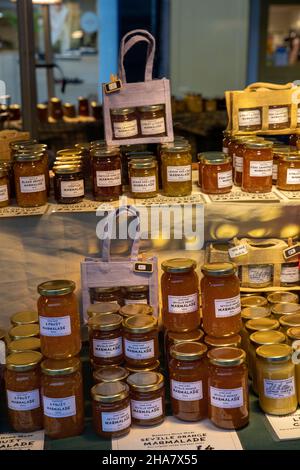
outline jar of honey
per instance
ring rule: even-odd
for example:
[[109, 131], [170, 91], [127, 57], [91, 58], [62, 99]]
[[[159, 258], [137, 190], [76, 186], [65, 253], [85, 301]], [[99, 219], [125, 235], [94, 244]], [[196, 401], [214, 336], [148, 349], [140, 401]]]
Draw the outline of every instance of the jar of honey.
[[46, 177], [45, 166], [43, 160], [43, 153], [33, 155], [27, 154], [17, 154], [15, 160], [13, 168], [14, 173], [17, 203], [19, 207], [32, 207], [41, 206], [47, 203], [47, 198]]
[[300, 275], [299, 264], [296, 260], [296, 262], [284, 263], [281, 265], [280, 284], [280, 285], [284, 287], [297, 286], [300, 284]]
[[282, 190], [295, 191], [300, 191], [300, 154], [295, 153], [291, 153], [283, 156], [279, 161], [278, 166], [278, 171], [277, 188]]
[[11, 339], [11, 340], [15, 340], [28, 338], [37, 337], [39, 336], [39, 325], [37, 324], [26, 324], [24, 325], [19, 325], [12, 327], [9, 331], [9, 335]]
[[8, 347], [9, 352], [12, 353], [24, 352], [33, 351], [40, 351], [40, 339], [36, 337], [32, 337], [30, 338], [26, 338], [14, 340], [10, 341]]
[[49, 438], [58, 439], [80, 435], [83, 431], [84, 427], [84, 406], [83, 385], [81, 369], [81, 363], [79, 357], [73, 357], [67, 359], [56, 361], [58, 360], [48, 359], [44, 360], [41, 365], [42, 375], [42, 390], [41, 388], [43, 402], [44, 424], [45, 433]]
[[207, 367], [205, 358], [207, 350], [206, 345], [196, 342], [174, 344], [170, 349], [171, 359], [169, 365], [170, 387], [171, 404], [173, 416], [184, 421], [198, 421], [207, 417]]
[[81, 348], [80, 329], [80, 322], [77, 299], [74, 291], [76, 287], [74, 281], [64, 280], [55, 280], [42, 283], [38, 287], [38, 292], [40, 296], [37, 303], [39, 316], [41, 347], [42, 354], [47, 357], [53, 359], [65, 359], [78, 354]]
[[125, 305], [136, 304], [148, 304], [149, 302], [149, 287], [146, 285], [139, 285], [137, 286], [133, 286], [125, 287], [124, 290], [124, 301]]
[[191, 147], [188, 143], [177, 141], [169, 144], [162, 149], [161, 154], [161, 159], [162, 185], [165, 196], [177, 197], [190, 195], [192, 191], [192, 162]]
[[123, 319], [123, 326], [124, 330], [123, 335], [123, 344], [124, 356], [126, 364], [127, 365], [135, 367], [144, 367], [153, 364], [157, 361], [159, 356], [158, 337], [158, 330], [157, 321], [153, 316], [140, 315], [136, 315]]
[[105, 382], [115, 382], [119, 381], [126, 382], [127, 377], [129, 376], [129, 372], [124, 368], [119, 366], [106, 366], [94, 370], [93, 373], [93, 380], [95, 384]]
[[11, 323], [13, 326], [29, 324], [33, 324], [38, 323], [38, 313], [33, 311], [22, 311], [15, 313], [11, 318]]
[[231, 158], [220, 152], [214, 152], [213, 156], [211, 152], [210, 158], [202, 157], [201, 162], [201, 167], [202, 175], [201, 179], [202, 183], [202, 191], [207, 194], [222, 194], [227, 193], [231, 191], [233, 185], [232, 164]]
[[112, 365], [120, 365], [123, 361], [122, 330], [122, 319], [121, 315], [115, 314], [98, 314], [88, 320], [90, 351], [90, 358], [93, 362], [94, 367]]
[[129, 433], [131, 425], [131, 413], [129, 395], [129, 389], [128, 385], [121, 381], [115, 382], [103, 382], [93, 386], [91, 390], [93, 419], [93, 424], [95, 432], [102, 437], [107, 439], [119, 437]]
[[288, 127], [289, 127], [290, 118], [289, 115], [289, 106], [275, 105], [271, 106], [269, 106], [268, 113], [269, 130], [284, 129]]
[[64, 165], [55, 167], [54, 176], [54, 188], [55, 198], [58, 203], [65, 204], [74, 204], [82, 201], [85, 192], [83, 172], [81, 166], [69, 165]]
[[132, 160], [129, 165], [129, 170], [130, 190], [132, 198], [148, 198], [155, 197], [158, 192], [158, 170], [157, 161], [152, 159], [150, 160]]
[[120, 307], [117, 303], [113, 302], [100, 302], [102, 303], [98, 303], [90, 305], [87, 310], [87, 318], [91, 318], [99, 314], [118, 314], [120, 309]]
[[243, 173], [242, 182], [242, 190], [251, 193], [264, 193], [271, 192], [272, 188], [273, 160], [272, 142], [251, 141], [245, 144]]
[[207, 263], [202, 266], [201, 270], [204, 275], [201, 281], [202, 313], [203, 321], [203, 328], [206, 334], [216, 337], [221, 337], [238, 333], [242, 329], [239, 278], [236, 275], [236, 266], [232, 263]]
[[38, 352], [34, 351], [29, 351], [10, 354], [7, 358], [6, 363], [5, 381], [9, 421], [12, 428], [17, 432], [32, 432], [43, 428], [43, 417], [42, 408], [40, 400], [40, 368], [39, 364], [42, 359], [42, 355]]
[[92, 117], [96, 120], [100, 120], [102, 117], [102, 108], [101, 104], [96, 101], [91, 101], [91, 111]]
[[175, 258], [164, 261], [161, 266], [164, 273], [161, 278], [162, 306], [162, 318], [164, 327], [169, 331], [180, 332], [192, 331], [198, 329], [200, 323], [199, 300], [199, 281], [198, 276], [195, 271], [196, 263], [194, 260], [186, 258]]
[[293, 292], [283, 291], [279, 291], [277, 292], [273, 292], [267, 296], [267, 300], [270, 305], [271, 303], [271, 306], [278, 304], [295, 303], [296, 305], [299, 301], [299, 299], [297, 294]]
[[223, 347], [233, 347], [240, 348], [242, 339], [240, 335], [239, 334], [235, 334], [235, 335], [226, 336], [219, 338], [214, 337], [207, 335], [204, 338], [204, 343], [207, 345], [208, 349]]
[[120, 150], [119, 147], [114, 146], [114, 147], [104, 146], [100, 147], [91, 148], [92, 166], [93, 194], [96, 201], [110, 201], [118, 199], [122, 194], [122, 180], [121, 178], [122, 174]]
[[153, 309], [150, 305], [137, 303], [133, 303], [131, 304], [127, 304], [120, 308], [120, 315], [121, 315], [125, 318], [132, 316], [138, 315], [141, 316], [149, 315], [153, 315]]
[[120, 108], [116, 109], [111, 109], [111, 116], [113, 135], [114, 139], [126, 139], [131, 138], [138, 137], [139, 133], [138, 125], [137, 116], [136, 112], [134, 108]]
[[209, 399], [208, 409], [209, 417], [216, 426], [225, 429], [239, 429], [247, 425], [249, 421], [248, 375], [245, 360], [246, 355], [244, 351], [238, 348], [224, 347], [220, 348], [213, 348], [207, 354], [209, 361], [208, 389]]
[[10, 203], [10, 185], [9, 172], [7, 167], [3, 165], [2, 166], [0, 161], [0, 208], [8, 206]]
[[162, 136], [166, 135], [165, 109], [163, 104], [159, 104], [157, 105], [143, 106], [139, 108], [138, 107], [139, 115], [141, 132], [141, 136]]
[[132, 423], [141, 426], [154, 426], [163, 422], [165, 415], [165, 394], [164, 379], [163, 375], [157, 372], [139, 372], [130, 375], [127, 380], [130, 390], [130, 403], [131, 407]]
[[300, 313], [300, 305], [295, 303], [280, 303], [272, 305], [271, 312], [274, 318], [278, 320], [283, 316], [287, 315], [291, 315], [296, 313]]
[[257, 107], [255, 108], [242, 108], [238, 110], [238, 116], [239, 130], [246, 131], [253, 131], [260, 130], [262, 125], [262, 109], [261, 107]]

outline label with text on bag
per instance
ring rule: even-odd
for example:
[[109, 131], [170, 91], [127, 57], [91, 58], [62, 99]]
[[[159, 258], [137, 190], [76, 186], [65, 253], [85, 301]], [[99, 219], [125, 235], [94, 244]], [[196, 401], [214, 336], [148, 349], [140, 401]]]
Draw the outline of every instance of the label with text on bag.
[[166, 118], [162, 117], [161, 118], [151, 119], [142, 119], [140, 120], [141, 130], [142, 135], [148, 135], [161, 134], [165, 133], [165, 119]]
[[155, 353], [154, 345], [154, 341], [153, 339], [148, 341], [131, 341], [126, 338], [125, 337], [124, 344], [124, 352], [126, 357], [133, 359], [149, 359], [154, 357]]
[[248, 249], [246, 245], [241, 244], [236, 246], [235, 246], [231, 248], [230, 247], [228, 251], [230, 258], [234, 258], [240, 256], [246, 255], [248, 253]]
[[215, 306], [215, 312], [216, 318], [222, 318], [229, 317], [237, 315], [241, 313], [241, 306], [240, 295], [231, 298], [223, 299], [216, 299], [214, 300]]
[[182, 382], [171, 379], [171, 395], [174, 399], [182, 401], [190, 401], [201, 400], [203, 397], [203, 388], [202, 381], [186, 382]]
[[177, 314], [184, 313], [192, 313], [198, 310], [198, 293], [182, 296], [175, 296], [169, 295], [168, 298], [168, 309], [169, 313], [173, 313]]
[[93, 353], [95, 357], [101, 357], [105, 358], [110, 357], [116, 357], [122, 355], [123, 351], [122, 344], [122, 337], [118, 337], [120, 338], [109, 339], [103, 340], [93, 339]]
[[113, 432], [122, 430], [130, 427], [131, 423], [131, 415], [130, 406], [129, 406], [122, 410], [110, 412], [101, 412], [102, 430], [105, 432]]
[[124, 138], [136, 136], [138, 133], [138, 128], [137, 121], [135, 120], [128, 120], [130, 121], [119, 122], [115, 122], [113, 123], [114, 133], [116, 138]]
[[163, 414], [162, 398], [160, 397], [153, 400], [148, 400], [144, 401], [131, 399], [131, 407], [132, 417], [136, 419], [147, 420], [153, 419], [162, 416]]
[[18, 392], [9, 390], [7, 390], [7, 398], [8, 408], [12, 410], [19, 411], [27, 411], [35, 409], [40, 407], [40, 393], [38, 388], [34, 390], [26, 391], [22, 392]]
[[40, 334], [44, 336], [51, 336], [56, 337], [63, 336], [67, 336], [71, 334], [71, 323], [70, 316], [54, 317], [49, 317], [39, 316]]
[[210, 401], [211, 405], [220, 408], [236, 408], [240, 407], [244, 405], [243, 393], [243, 389], [242, 387], [231, 389], [223, 389], [210, 386]]
[[243, 109], [239, 110], [238, 115], [239, 127], [250, 126], [257, 125], [261, 125], [261, 113], [259, 109], [255, 109], [251, 110], [252, 109], [242, 110]]
[[294, 376], [284, 379], [278, 380], [264, 379], [264, 395], [269, 398], [275, 399], [282, 398], [287, 398], [295, 395], [295, 383]]
[[76, 415], [76, 401], [75, 396], [73, 396], [62, 398], [57, 398], [59, 399], [43, 396], [43, 407], [45, 416], [52, 418], [62, 418], [74, 416]]

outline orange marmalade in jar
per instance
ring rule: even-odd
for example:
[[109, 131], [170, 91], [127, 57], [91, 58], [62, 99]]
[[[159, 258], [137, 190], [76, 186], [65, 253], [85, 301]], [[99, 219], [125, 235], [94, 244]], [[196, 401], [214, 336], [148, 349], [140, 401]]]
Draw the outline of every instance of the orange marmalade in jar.
[[80, 329], [80, 323], [77, 299], [74, 293], [75, 285], [74, 281], [64, 280], [55, 280], [42, 283], [38, 287], [38, 291], [40, 295], [38, 302], [38, 308], [40, 331], [41, 347], [41, 351], [44, 356], [53, 359], [64, 359], [78, 354], [81, 348]]
[[170, 350], [173, 345], [183, 342], [203, 342], [203, 340], [204, 334], [202, 330], [198, 329], [197, 330], [185, 332], [171, 332], [166, 330], [164, 339], [165, 353], [166, 362], [168, 366], [168, 364], [170, 360]]
[[293, 191], [300, 191], [300, 153], [290, 153], [290, 154], [282, 156], [279, 161], [278, 168], [278, 173], [277, 186], [279, 189]]
[[140, 315], [141, 316], [131, 316], [123, 320], [123, 326], [124, 330], [123, 335], [123, 346], [126, 365], [143, 368], [153, 364], [157, 361], [159, 356], [157, 319], [153, 317]]
[[17, 154], [15, 158], [14, 167], [13, 165], [15, 183], [16, 193], [17, 205], [21, 207], [34, 207], [41, 206], [47, 203], [46, 173], [45, 166], [43, 159], [43, 153], [37, 154]]
[[166, 329], [170, 331], [177, 332], [192, 331], [198, 328], [200, 324], [199, 301], [199, 281], [198, 276], [195, 271], [196, 263], [194, 260], [186, 258], [175, 258], [162, 262], [162, 268], [164, 272], [161, 279], [162, 303], [162, 310], [163, 324]]
[[201, 281], [202, 308], [203, 328], [206, 334], [216, 337], [221, 337], [238, 333], [242, 329], [241, 312], [240, 291], [239, 280], [236, 274], [236, 266], [232, 263], [208, 263], [203, 265], [201, 269], [204, 276]]
[[273, 162], [273, 151], [272, 149], [273, 143], [265, 141], [264, 142], [258, 141], [248, 142], [245, 144], [243, 173], [242, 182], [242, 190], [251, 193], [264, 193], [271, 192], [272, 188]]
[[209, 158], [202, 157], [201, 162], [202, 178], [201, 176], [202, 186], [202, 191], [207, 194], [222, 194], [230, 192], [232, 188], [233, 183], [232, 176], [232, 165], [231, 158], [220, 152], [214, 152], [214, 155]]
[[121, 315], [115, 314], [98, 314], [88, 320], [90, 351], [90, 357], [93, 363], [94, 367], [100, 366], [117, 365], [121, 364], [123, 360], [122, 331], [122, 319]]
[[10, 424], [14, 431], [19, 432], [32, 432], [43, 428], [43, 418], [42, 409], [40, 401], [40, 369], [39, 364], [42, 358], [41, 353], [34, 351], [29, 351], [10, 354], [7, 358], [5, 377], [8, 413]]

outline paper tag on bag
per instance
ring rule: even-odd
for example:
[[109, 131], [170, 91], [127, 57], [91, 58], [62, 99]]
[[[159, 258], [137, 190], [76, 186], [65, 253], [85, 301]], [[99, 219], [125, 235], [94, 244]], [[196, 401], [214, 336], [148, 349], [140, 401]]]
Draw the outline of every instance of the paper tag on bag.
[[241, 244], [231, 248], [230, 247], [228, 251], [230, 258], [234, 258], [245, 255], [248, 253], [248, 250], [246, 245]]
[[296, 244], [296, 245], [291, 246], [283, 251], [284, 258], [287, 259], [291, 258], [297, 255], [298, 254], [300, 254], [300, 244]]

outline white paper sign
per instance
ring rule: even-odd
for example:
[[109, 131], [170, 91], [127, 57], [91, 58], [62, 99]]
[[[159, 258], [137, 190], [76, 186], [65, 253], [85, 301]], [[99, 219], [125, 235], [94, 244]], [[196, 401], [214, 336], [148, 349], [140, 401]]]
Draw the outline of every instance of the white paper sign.
[[44, 431], [42, 430], [30, 433], [12, 433], [0, 434], [0, 451], [2, 450], [6, 451], [11, 450], [31, 450], [29, 451], [38, 450], [44, 450]]
[[276, 416], [265, 414], [266, 418], [276, 436], [279, 440], [298, 439], [300, 438], [300, 408], [296, 412], [289, 415], [280, 416]]

